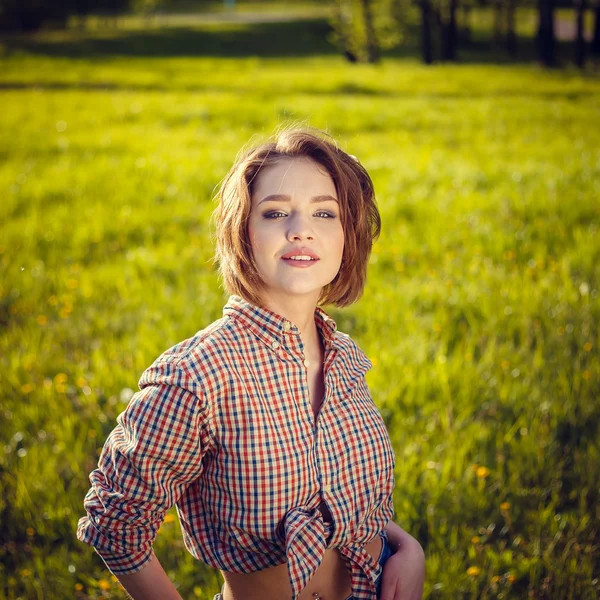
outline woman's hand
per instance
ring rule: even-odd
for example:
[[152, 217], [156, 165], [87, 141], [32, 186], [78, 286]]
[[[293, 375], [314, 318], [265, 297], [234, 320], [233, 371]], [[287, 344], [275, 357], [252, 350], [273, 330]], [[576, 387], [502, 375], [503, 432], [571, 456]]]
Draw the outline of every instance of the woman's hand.
[[380, 600], [422, 600], [425, 572], [425, 558], [423, 550], [419, 543], [413, 538], [405, 533], [400, 546], [396, 552], [390, 556], [384, 565], [383, 571]]

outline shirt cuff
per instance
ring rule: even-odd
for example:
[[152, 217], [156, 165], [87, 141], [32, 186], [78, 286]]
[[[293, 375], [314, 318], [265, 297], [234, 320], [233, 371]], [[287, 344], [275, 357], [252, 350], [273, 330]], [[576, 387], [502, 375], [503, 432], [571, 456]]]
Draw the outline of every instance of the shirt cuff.
[[143, 569], [150, 561], [152, 557], [152, 548], [148, 547], [136, 553], [132, 552], [126, 555], [117, 555], [95, 548], [96, 551], [100, 556], [113, 575], [127, 575], [135, 573]]

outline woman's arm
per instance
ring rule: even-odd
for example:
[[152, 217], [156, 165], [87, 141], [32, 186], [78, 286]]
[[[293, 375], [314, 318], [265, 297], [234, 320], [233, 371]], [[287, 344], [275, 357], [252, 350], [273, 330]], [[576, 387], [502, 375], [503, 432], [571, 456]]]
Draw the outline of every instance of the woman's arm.
[[183, 600], [180, 596], [165, 572], [162, 566], [156, 557], [153, 552], [150, 561], [139, 571], [132, 574], [124, 575], [117, 575], [117, 578], [133, 600]]
[[422, 556], [424, 563], [424, 555], [423, 550], [418, 541], [407, 533], [402, 528], [392, 521], [390, 520], [385, 528], [393, 552], [404, 551], [408, 550]]
[[425, 575], [425, 557], [421, 544], [392, 521], [389, 521], [385, 529], [393, 553], [384, 566], [380, 600], [418, 600], [422, 599]]

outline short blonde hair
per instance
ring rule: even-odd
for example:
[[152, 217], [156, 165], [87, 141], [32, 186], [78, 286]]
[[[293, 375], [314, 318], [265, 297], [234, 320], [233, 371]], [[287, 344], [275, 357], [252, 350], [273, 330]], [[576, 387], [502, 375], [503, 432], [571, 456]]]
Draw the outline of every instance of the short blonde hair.
[[255, 264], [248, 232], [248, 222], [251, 209], [252, 186], [260, 171], [281, 159], [310, 158], [331, 176], [337, 192], [340, 209], [340, 218], [344, 233], [344, 246], [341, 269], [336, 276], [322, 291], [319, 301], [320, 305], [331, 304], [340, 307], [349, 305], [358, 300], [363, 293], [368, 262], [373, 242], [380, 235], [381, 223], [371, 178], [360, 162], [340, 149], [334, 139], [319, 130], [294, 128], [281, 131], [270, 140], [241, 154], [221, 184], [218, 195], [218, 205], [213, 214], [213, 220], [216, 231], [216, 258], [224, 287], [228, 293], [239, 295], [253, 304], [260, 305], [260, 291], [263, 284]]

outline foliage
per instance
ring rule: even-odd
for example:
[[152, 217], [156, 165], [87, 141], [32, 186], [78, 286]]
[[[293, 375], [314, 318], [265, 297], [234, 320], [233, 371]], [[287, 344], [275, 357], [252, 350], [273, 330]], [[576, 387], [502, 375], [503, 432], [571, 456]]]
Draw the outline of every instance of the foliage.
[[[590, 599], [598, 597], [600, 386], [600, 214], [597, 201], [600, 181], [599, 77], [568, 70], [547, 73], [528, 65], [421, 66], [416, 60], [388, 56], [380, 66], [351, 66], [322, 45], [322, 22], [266, 28], [226, 25], [146, 32], [47, 33], [6, 47], [0, 56], [0, 191], [0, 435], [0, 596], [8, 598], [125, 598], [96, 554], [73, 535], [98, 451], [127, 402], [142, 371], [160, 352], [219, 317], [224, 300], [213, 265], [209, 220], [214, 190], [244, 142], [270, 133], [278, 124], [297, 119], [327, 129], [372, 172], [383, 220], [383, 233], [374, 250], [365, 297], [355, 306], [333, 313], [341, 330], [351, 333], [375, 363], [368, 380], [375, 400], [385, 418], [396, 453], [396, 521], [419, 539], [427, 551], [427, 598]], [[218, 574], [185, 552], [174, 511], [168, 513], [155, 549], [185, 598], [211, 599], [222, 583]]]
[[[365, 26], [363, 3], [359, 0], [333, 0], [330, 18], [333, 31], [330, 37], [331, 41], [343, 51], [349, 53], [363, 63], [367, 61], [367, 34]], [[373, 16], [375, 33], [379, 47], [384, 50], [396, 47], [403, 41], [407, 33], [409, 24], [416, 22], [415, 10], [410, 0], [372, 0], [370, 3]]]

